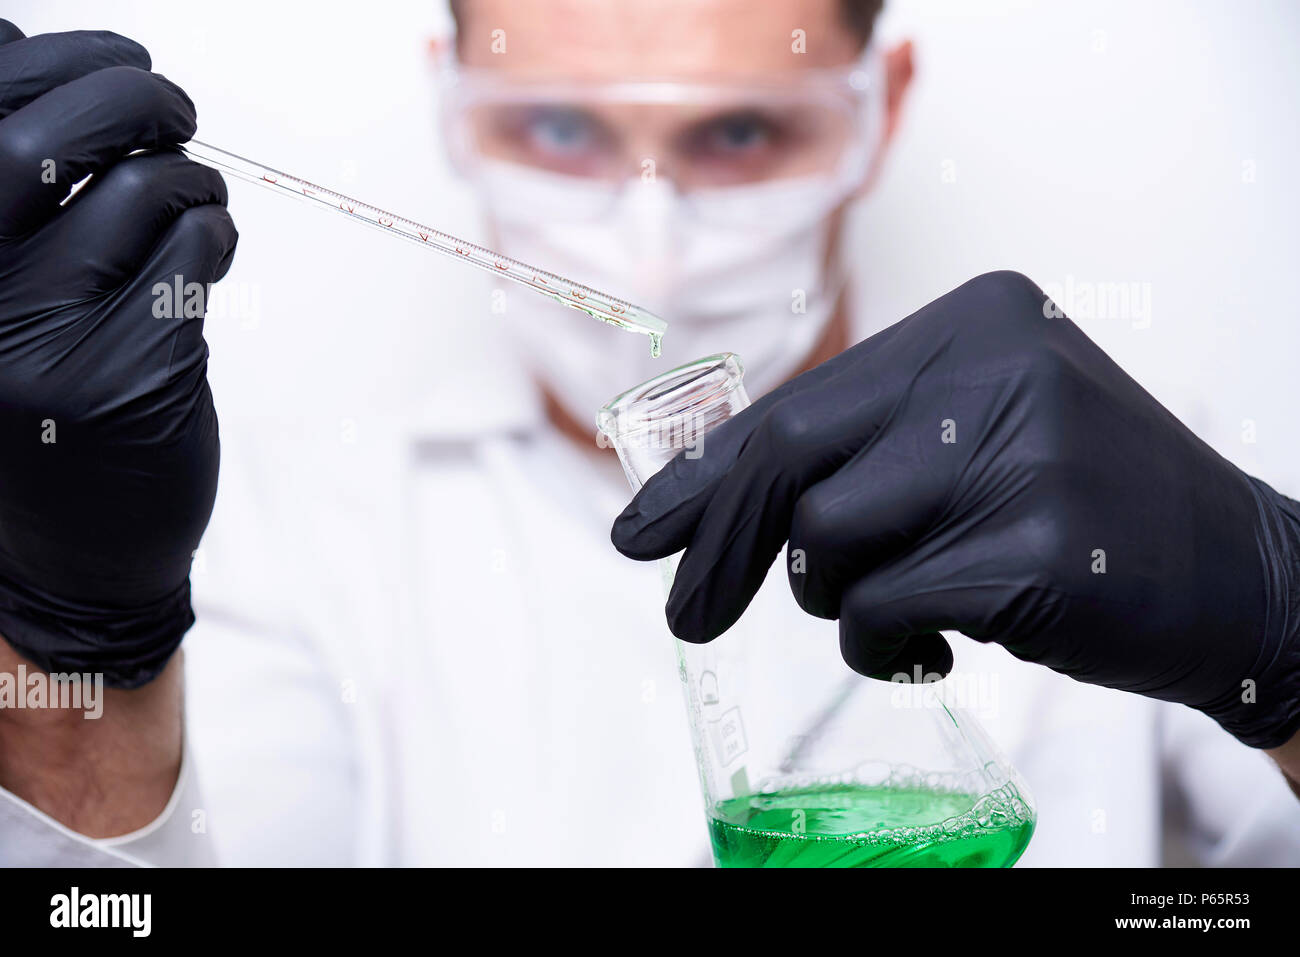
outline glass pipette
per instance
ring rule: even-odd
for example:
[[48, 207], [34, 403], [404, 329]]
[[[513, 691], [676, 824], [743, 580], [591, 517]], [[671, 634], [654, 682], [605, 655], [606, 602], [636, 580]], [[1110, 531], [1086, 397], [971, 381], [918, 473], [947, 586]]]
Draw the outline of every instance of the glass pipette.
[[182, 147], [193, 160], [221, 172], [341, 214], [352, 220], [469, 263], [491, 273], [520, 283], [558, 302], [625, 330], [650, 336], [652, 356], [659, 356], [662, 337], [668, 327], [665, 321], [647, 310], [572, 280], [501, 255], [489, 249], [359, 201], [338, 192], [203, 142], [192, 140]]

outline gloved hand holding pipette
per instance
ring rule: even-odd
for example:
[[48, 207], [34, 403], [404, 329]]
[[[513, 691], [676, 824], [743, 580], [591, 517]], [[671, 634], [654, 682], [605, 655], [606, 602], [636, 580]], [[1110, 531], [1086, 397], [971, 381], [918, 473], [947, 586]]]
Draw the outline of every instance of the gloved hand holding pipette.
[[[215, 493], [219, 454], [216, 414], [206, 379], [207, 351], [202, 326], [207, 286], [227, 273], [237, 240], [221, 175], [166, 148], [187, 140], [196, 128], [195, 106], [179, 88], [156, 73], [143, 47], [114, 33], [78, 32], [24, 38], [12, 24], [0, 23], [0, 424], [0, 634], [28, 659], [53, 672], [103, 672], [109, 686], [135, 687], [157, 676], [193, 621], [188, 580], [191, 558], [209, 518]], [[92, 180], [63, 206], [70, 188], [89, 174]]]
[[674, 634], [693, 643], [715, 639], [741, 616], [783, 544], [789, 542], [791, 588], [806, 612], [840, 622], [841, 651], [851, 668], [870, 676], [949, 671], [953, 654], [939, 631], [953, 629], [1083, 681], [1190, 705], [1205, 712], [1249, 746], [1279, 748], [1300, 730], [1300, 505], [1234, 467], [1193, 435], [1052, 306], [1036, 285], [1016, 273], [994, 273], [975, 279], [837, 357], [786, 384], [710, 434], [699, 455], [680, 456], [649, 481], [613, 526], [613, 543], [630, 558], [657, 559], [685, 549], [666, 610]]

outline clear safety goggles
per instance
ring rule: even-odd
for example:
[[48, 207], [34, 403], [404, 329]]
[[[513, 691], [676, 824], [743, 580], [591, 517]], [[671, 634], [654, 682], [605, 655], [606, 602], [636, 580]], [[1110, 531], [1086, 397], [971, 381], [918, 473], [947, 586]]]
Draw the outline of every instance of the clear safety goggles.
[[711, 82], [653, 79], [598, 83], [523, 80], [497, 70], [461, 67], [448, 57], [442, 67], [442, 118], [453, 165], [464, 176], [490, 191], [493, 177], [515, 168], [530, 186], [526, 193], [527, 215], [559, 221], [583, 221], [602, 218], [618, 201], [630, 182], [667, 180], [696, 217], [743, 224], [746, 208], [768, 188], [803, 186], [832, 204], [844, 200], [863, 183], [874, 160], [885, 117], [880, 57], [870, 45], [856, 63], [846, 68], [801, 71]]

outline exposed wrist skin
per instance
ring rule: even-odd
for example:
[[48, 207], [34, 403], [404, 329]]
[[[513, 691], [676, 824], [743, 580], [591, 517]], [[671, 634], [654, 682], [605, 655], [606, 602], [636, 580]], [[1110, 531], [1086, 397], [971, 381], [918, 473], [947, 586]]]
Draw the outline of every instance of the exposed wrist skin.
[[[183, 672], [182, 653], [176, 652], [154, 681], [136, 690], [99, 687], [98, 716], [88, 720], [84, 710], [43, 707], [0, 707], [0, 786], [74, 831], [92, 838], [119, 836], [149, 824], [165, 809], [179, 777], [182, 750]], [[46, 675], [0, 636], [0, 675], [27, 677]]]

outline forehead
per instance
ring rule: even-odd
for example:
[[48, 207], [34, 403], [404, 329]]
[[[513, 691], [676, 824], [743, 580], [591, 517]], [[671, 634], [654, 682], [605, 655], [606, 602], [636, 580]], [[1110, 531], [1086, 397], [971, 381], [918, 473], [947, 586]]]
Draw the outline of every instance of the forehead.
[[[616, 80], [632, 77], [667, 77], [750, 76], [850, 64], [860, 52], [858, 39], [842, 20], [837, 0], [473, 0], [461, 0], [460, 58], [469, 66], [497, 69], [515, 76], [542, 79]], [[805, 53], [793, 52], [796, 36], [801, 36]]]

